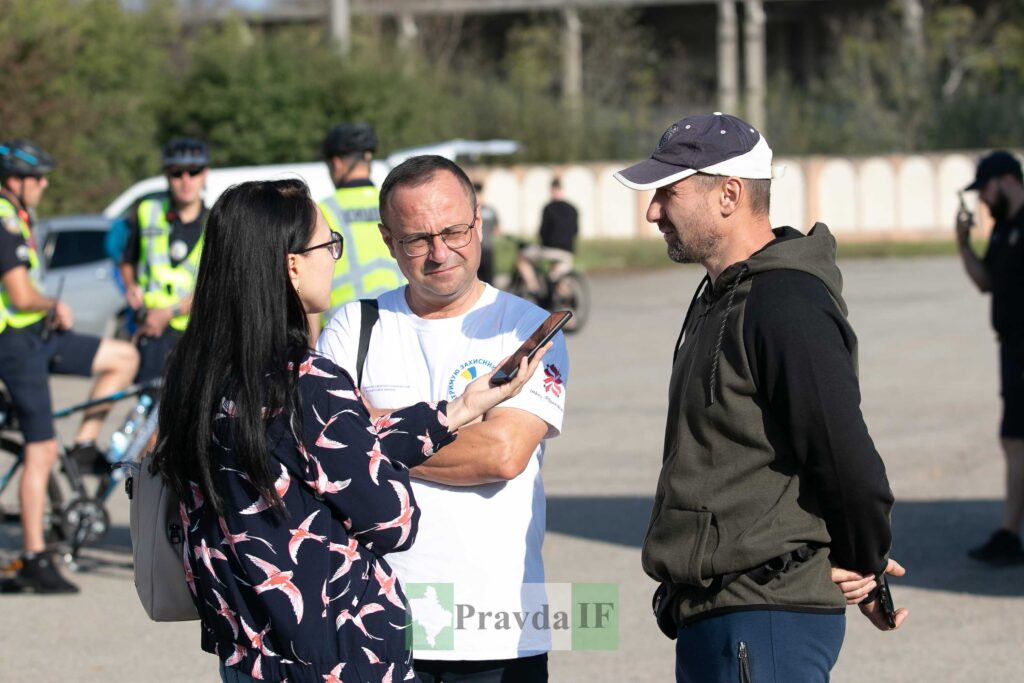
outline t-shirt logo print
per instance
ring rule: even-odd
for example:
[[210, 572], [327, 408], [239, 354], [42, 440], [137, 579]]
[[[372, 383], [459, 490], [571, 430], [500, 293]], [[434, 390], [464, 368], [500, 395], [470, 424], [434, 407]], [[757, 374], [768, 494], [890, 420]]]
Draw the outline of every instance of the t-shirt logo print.
[[478, 377], [491, 371], [496, 367], [493, 363], [487, 360], [477, 358], [465, 362], [458, 366], [454, 373], [450, 377], [447, 384], [448, 400], [453, 400], [463, 392], [468, 384]]
[[544, 369], [544, 388], [546, 392], [554, 394], [555, 397], [559, 397], [562, 393], [564, 384], [561, 373], [554, 364], [547, 364]]

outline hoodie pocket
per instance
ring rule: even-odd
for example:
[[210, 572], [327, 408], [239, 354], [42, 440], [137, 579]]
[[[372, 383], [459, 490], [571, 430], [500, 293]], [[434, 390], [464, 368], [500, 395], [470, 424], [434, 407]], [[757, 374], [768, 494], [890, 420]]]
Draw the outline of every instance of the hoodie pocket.
[[709, 552], [709, 539], [713, 534], [712, 526], [713, 514], [707, 510], [698, 511], [663, 507], [651, 524], [642, 553], [643, 567], [648, 574], [663, 581], [693, 586], [708, 587], [713, 577], [709, 573], [705, 577], [702, 567]]

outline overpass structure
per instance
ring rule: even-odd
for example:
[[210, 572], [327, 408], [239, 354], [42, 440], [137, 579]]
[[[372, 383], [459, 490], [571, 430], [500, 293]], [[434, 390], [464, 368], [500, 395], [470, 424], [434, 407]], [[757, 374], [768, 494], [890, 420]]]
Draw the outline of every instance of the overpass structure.
[[[397, 21], [401, 40], [411, 41], [418, 34], [417, 17], [458, 14], [481, 15], [502, 13], [555, 12], [561, 14], [563, 34], [562, 92], [569, 105], [578, 104], [582, 93], [583, 69], [582, 32], [579, 11], [606, 7], [717, 6], [716, 60], [717, 80], [717, 107], [723, 111], [744, 113], [747, 120], [761, 130], [765, 125], [766, 51], [766, 4], [793, 3], [799, 2], [825, 5], [824, 0], [272, 0], [260, 10], [251, 14], [252, 18], [263, 22], [280, 23], [296, 21], [326, 23], [332, 38], [342, 52], [347, 52], [351, 43], [351, 20], [353, 16], [389, 17]], [[908, 44], [923, 54], [923, 0], [900, 0]], [[193, 13], [193, 19], [216, 20], [224, 10], [223, 4], [218, 10]], [[202, 2], [190, 0], [194, 8]]]
[[[416, 16], [451, 14], [517, 13], [537, 11], [560, 12], [562, 19], [564, 52], [562, 70], [563, 95], [573, 109], [582, 95], [583, 68], [581, 26], [578, 10], [606, 7], [642, 7], [672, 5], [718, 5], [717, 53], [718, 106], [722, 111], [735, 112], [740, 111], [740, 56], [742, 39], [743, 69], [743, 102], [747, 120], [761, 130], [765, 123], [766, 51], [764, 2], [788, 2], [793, 0], [329, 0], [331, 34], [343, 51], [350, 45], [351, 15], [388, 16], [396, 18], [405, 37], [415, 36]], [[738, 2], [744, 6], [742, 33], [739, 26]]]

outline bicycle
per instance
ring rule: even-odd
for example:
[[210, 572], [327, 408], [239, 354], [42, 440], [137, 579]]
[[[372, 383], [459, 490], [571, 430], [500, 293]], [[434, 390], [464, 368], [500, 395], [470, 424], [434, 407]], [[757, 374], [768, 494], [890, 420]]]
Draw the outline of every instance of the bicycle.
[[523, 256], [534, 269], [540, 289], [536, 294], [528, 289], [514, 262], [506, 285], [502, 288], [513, 294], [534, 302], [539, 306], [551, 312], [562, 310], [571, 310], [574, 316], [563, 329], [567, 333], [579, 332], [587, 321], [590, 310], [590, 300], [589, 283], [583, 272], [573, 269], [556, 278], [551, 277], [552, 260], [543, 258], [531, 258], [524, 253], [531, 244], [527, 241], [510, 236], [504, 237], [516, 245], [518, 255]]
[[[111, 435], [108, 448], [104, 455], [110, 466], [109, 471], [101, 472], [94, 489], [90, 492], [83, 474], [63, 444], [59, 444], [58, 464], [51, 473], [48, 485], [49, 506], [44, 521], [48, 547], [65, 546], [61, 554], [66, 564], [73, 569], [77, 569], [77, 559], [82, 547], [101, 541], [110, 528], [110, 518], [105, 503], [120, 481], [124, 479], [157, 428], [159, 402], [157, 396], [161, 381], [156, 379], [134, 385], [113, 394], [73, 405], [55, 412], [54, 419], [61, 419], [103, 403], [112, 403], [137, 396], [138, 400], [119, 429]], [[0, 452], [13, 457], [13, 461], [0, 476], [0, 497], [6, 491], [23, 463], [24, 441], [10, 432], [18, 430], [11, 403], [6, 391], [0, 390]], [[20, 515], [13, 510], [1, 509], [3, 523], [20, 522]], [[16, 561], [3, 570], [8, 574], [18, 569]]]

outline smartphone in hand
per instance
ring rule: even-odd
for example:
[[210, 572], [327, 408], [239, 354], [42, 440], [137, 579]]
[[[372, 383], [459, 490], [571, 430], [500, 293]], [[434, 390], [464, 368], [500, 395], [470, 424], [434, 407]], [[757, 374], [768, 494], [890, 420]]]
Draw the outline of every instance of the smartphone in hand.
[[886, 577], [883, 575], [880, 579], [878, 589], [878, 601], [881, 608], [887, 624], [892, 628], [896, 628], [895, 614], [895, 610], [891, 592]]
[[499, 385], [511, 381], [518, 373], [520, 362], [524, 357], [529, 362], [537, 351], [550, 341], [554, 336], [569, 320], [573, 315], [571, 311], [560, 311], [551, 314], [531, 335], [504, 364], [495, 371], [490, 380], [491, 384]]

